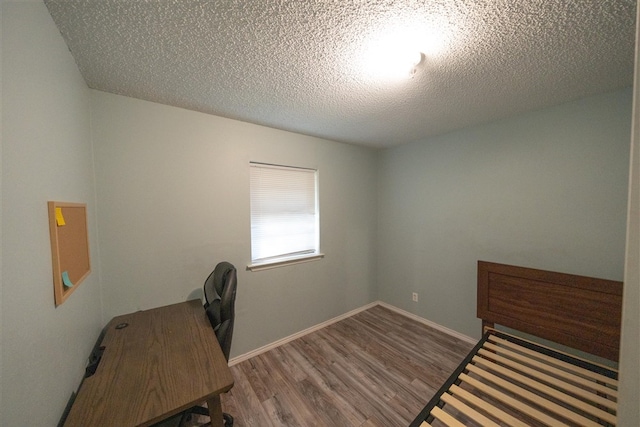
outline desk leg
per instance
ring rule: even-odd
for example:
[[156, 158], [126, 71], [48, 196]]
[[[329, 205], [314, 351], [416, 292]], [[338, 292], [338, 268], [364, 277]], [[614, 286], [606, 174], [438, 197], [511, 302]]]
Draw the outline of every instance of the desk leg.
[[208, 408], [210, 416], [211, 422], [211, 427], [218, 427], [216, 426], [222, 427], [224, 424], [220, 396], [216, 395], [207, 401]]

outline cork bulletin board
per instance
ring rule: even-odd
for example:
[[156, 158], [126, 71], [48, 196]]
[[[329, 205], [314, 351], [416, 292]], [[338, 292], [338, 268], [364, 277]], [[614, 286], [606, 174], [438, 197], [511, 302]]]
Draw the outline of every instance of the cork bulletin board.
[[64, 302], [90, 273], [90, 259], [88, 238], [86, 204], [49, 201], [48, 206], [53, 272], [54, 297], [56, 307]]

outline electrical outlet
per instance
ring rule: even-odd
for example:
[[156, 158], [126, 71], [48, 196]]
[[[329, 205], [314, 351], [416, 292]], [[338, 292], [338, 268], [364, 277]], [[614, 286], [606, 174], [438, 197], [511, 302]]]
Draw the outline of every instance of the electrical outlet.
[[414, 302], [418, 302], [418, 293], [414, 292], [412, 295], [412, 299]]

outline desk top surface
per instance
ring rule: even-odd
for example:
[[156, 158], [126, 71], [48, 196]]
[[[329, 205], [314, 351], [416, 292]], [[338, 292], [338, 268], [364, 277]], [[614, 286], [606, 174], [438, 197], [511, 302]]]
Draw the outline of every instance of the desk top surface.
[[[228, 390], [233, 386], [233, 377], [200, 301], [193, 300], [185, 302], [115, 317], [108, 324], [101, 345], [105, 349], [95, 374], [84, 380], [64, 426], [146, 426], [171, 416]], [[124, 328], [116, 329], [121, 324], [128, 324]]]

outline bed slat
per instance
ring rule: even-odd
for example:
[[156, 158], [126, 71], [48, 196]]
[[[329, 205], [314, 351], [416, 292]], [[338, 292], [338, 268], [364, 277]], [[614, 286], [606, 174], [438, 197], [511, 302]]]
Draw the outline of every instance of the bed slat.
[[487, 401], [483, 400], [469, 392], [454, 384], [450, 389], [451, 393], [490, 414], [495, 418], [513, 427], [528, 427], [527, 424], [493, 405]]
[[536, 369], [540, 369], [579, 385], [589, 388], [597, 392], [605, 394], [617, 401], [617, 390], [606, 386], [590, 379], [584, 377], [591, 371], [580, 369], [582, 376], [577, 375], [567, 371], [555, 367], [550, 363], [542, 363], [530, 357], [527, 357], [512, 351], [487, 342], [483, 347], [494, 352], [503, 354], [507, 356], [511, 359], [519, 361], [528, 365]]
[[449, 393], [442, 394], [442, 400], [446, 403], [450, 405], [461, 413], [478, 423], [484, 427], [500, 427], [499, 425], [474, 409], [465, 404]]
[[491, 335], [489, 339], [494, 342], [500, 343], [502, 345], [517, 349], [517, 350], [545, 361], [551, 364], [591, 378], [596, 381], [611, 385], [616, 388], [618, 387], [618, 382], [617, 380], [579, 367], [563, 361], [545, 355], [515, 344], [507, 340]]
[[465, 374], [461, 374], [459, 378], [464, 382], [476, 388], [486, 394], [492, 397], [537, 420], [551, 427], [559, 427], [568, 426], [567, 424], [536, 409], [523, 402], [503, 393], [492, 387]]
[[453, 427], [465, 427], [464, 424], [459, 421], [449, 414], [445, 412], [439, 407], [435, 407], [431, 413], [434, 417], [438, 419], [444, 423], [448, 426]]
[[464, 415], [478, 423], [484, 427], [500, 427], [499, 425], [474, 409], [470, 407], [463, 402], [459, 400], [451, 394], [447, 393], [442, 395], [442, 400], [446, 403], [450, 405]]
[[557, 414], [564, 418], [583, 426], [599, 427], [598, 423], [594, 422], [589, 419], [563, 407], [545, 398], [507, 381], [473, 364], [470, 364], [466, 366], [470, 371], [495, 384], [523, 398]]
[[[501, 356], [495, 354], [483, 349], [477, 353], [484, 358], [493, 360], [507, 367], [513, 371], [518, 371], [543, 382], [564, 390], [569, 392], [591, 402], [604, 406], [615, 411], [617, 405], [610, 400], [568, 383], [562, 381], [562, 380], [543, 373], [538, 370], [530, 368]], [[545, 386], [540, 386], [539, 390], [548, 394], [554, 395], [550, 393], [556, 391]], [[578, 406], [588, 413], [593, 406], [584, 404], [589, 409]], [[556, 392], [562, 396], [553, 396], [559, 399], [566, 395], [561, 392]], [[526, 381], [525, 377], [522, 381]]]

